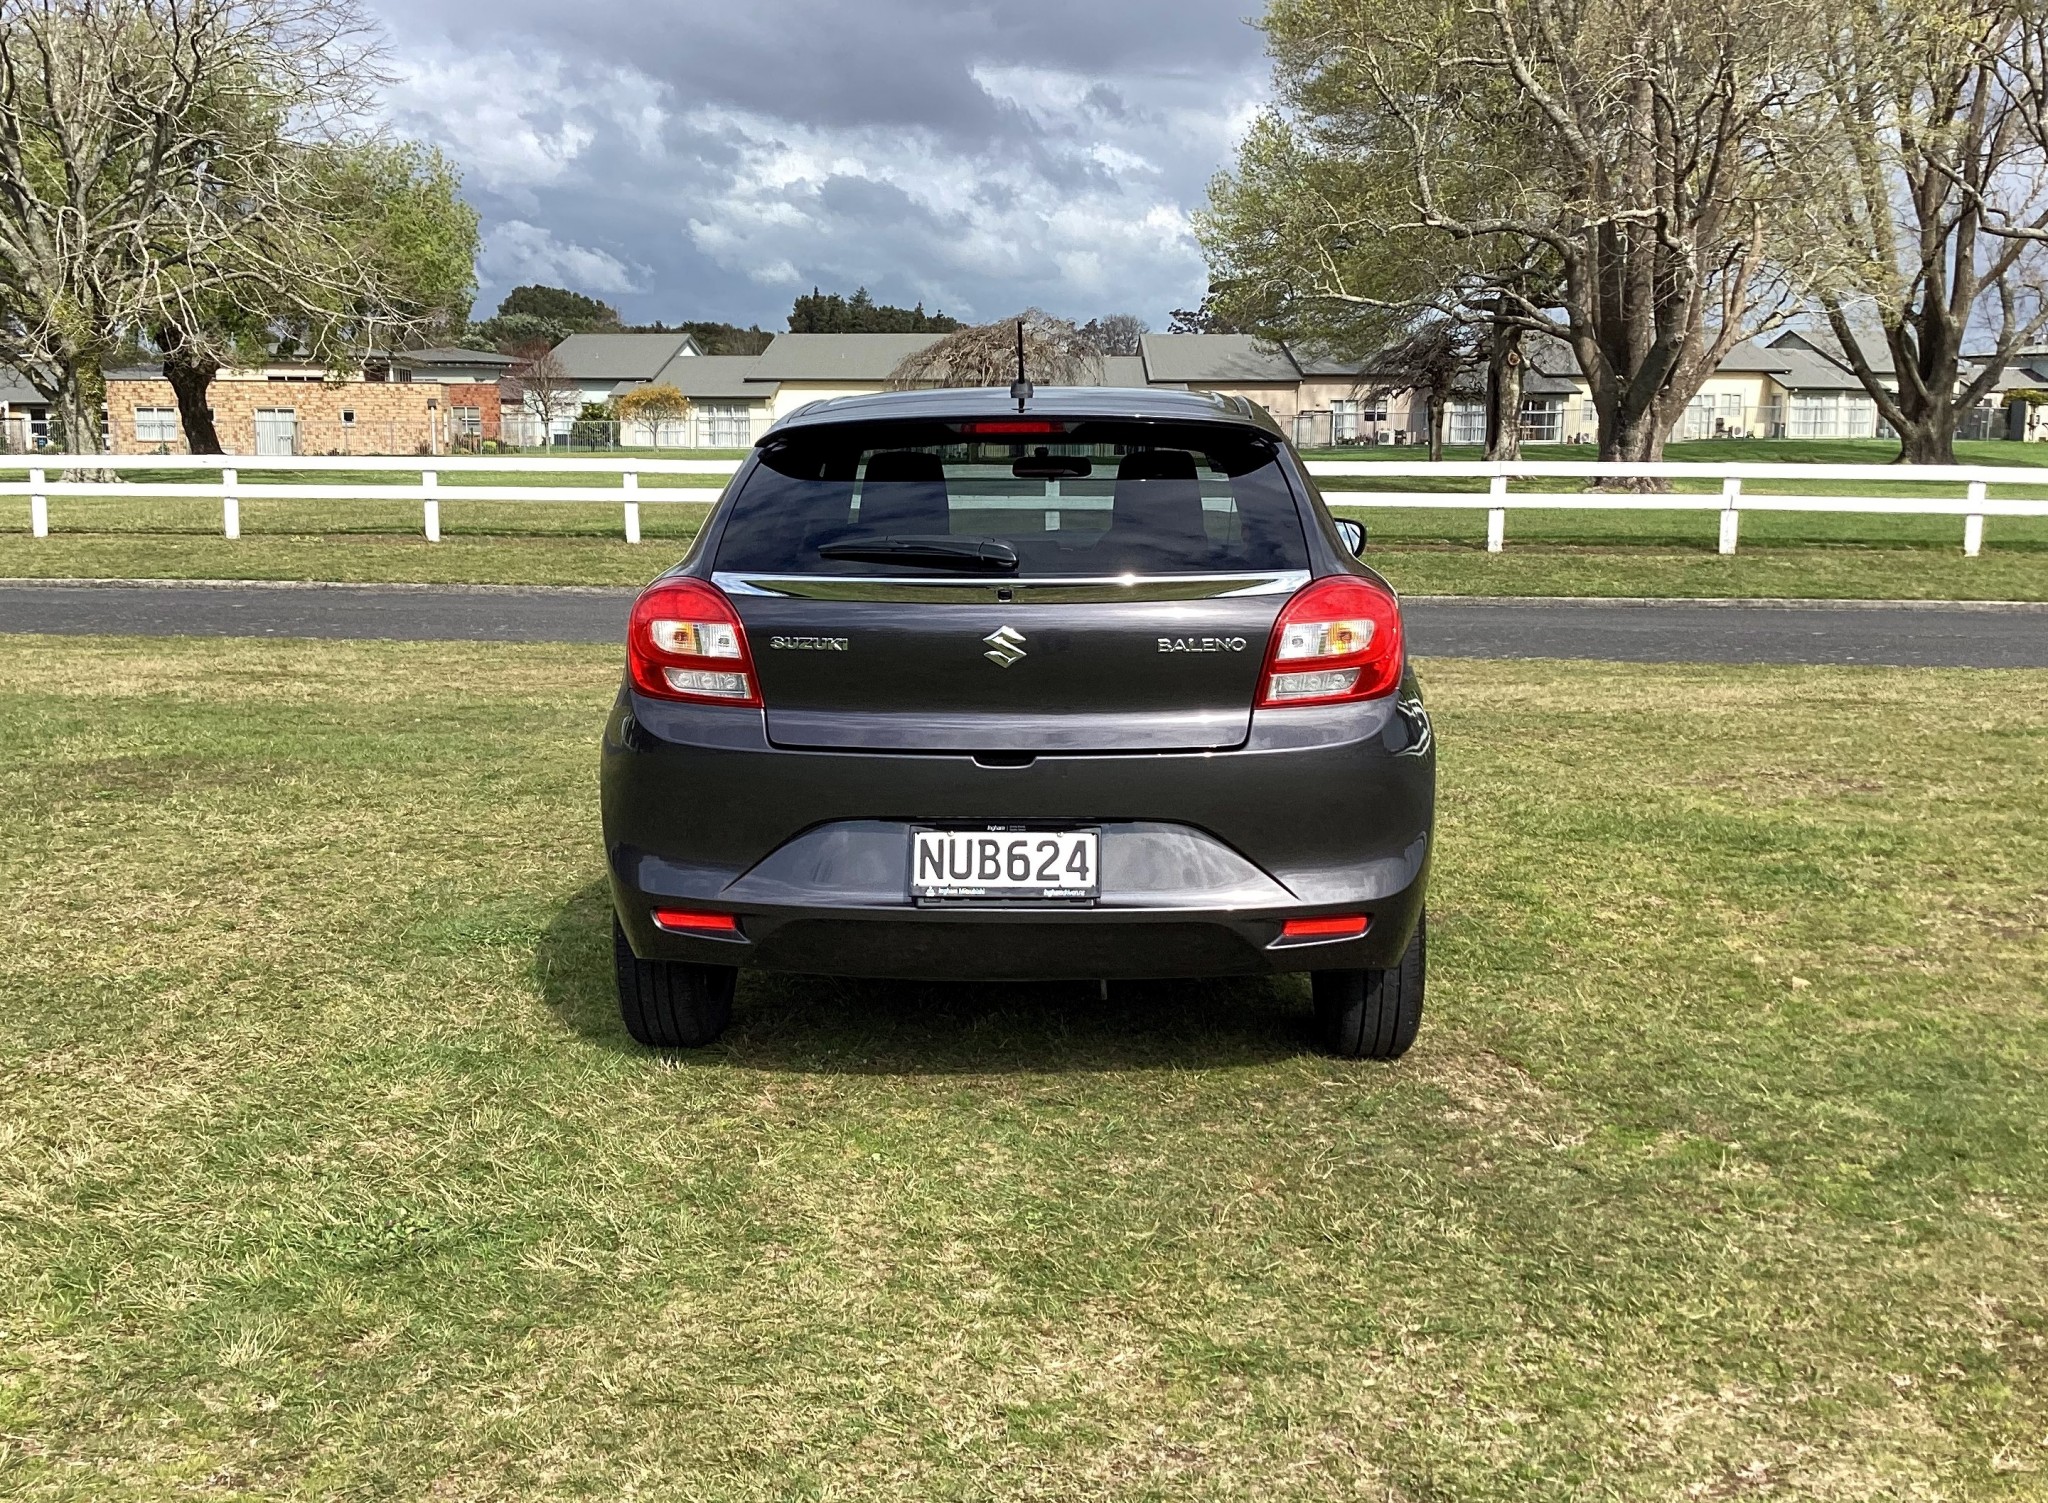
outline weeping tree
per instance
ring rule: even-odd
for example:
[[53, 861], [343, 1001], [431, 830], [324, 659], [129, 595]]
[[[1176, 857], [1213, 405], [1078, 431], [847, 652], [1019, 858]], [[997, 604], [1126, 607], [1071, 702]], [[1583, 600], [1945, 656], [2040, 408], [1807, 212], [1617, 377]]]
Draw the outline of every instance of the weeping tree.
[[1102, 351], [1095, 337], [1069, 322], [1032, 308], [1013, 318], [963, 328], [942, 337], [901, 361], [890, 374], [891, 388], [1009, 386], [1017, 376], [1020, 327], [1026, 377], [1036, 385], [1065, 386], [1098, 384], [1103, 378]]
[[51, 402], [70, 448], [99, 449], [105, 365], [139, 332], [154, 337], [187, 394], [210, 363], [271, 324], [299, 327], [317, 349], [374, 323], [386, 299], [376, 236], [362, 234], [360, 180], [335, 167], [335, 154], [363, 148], [379, 85], [377, 35], [352, 0], [9, 0], [0, 11], [0, 352]]

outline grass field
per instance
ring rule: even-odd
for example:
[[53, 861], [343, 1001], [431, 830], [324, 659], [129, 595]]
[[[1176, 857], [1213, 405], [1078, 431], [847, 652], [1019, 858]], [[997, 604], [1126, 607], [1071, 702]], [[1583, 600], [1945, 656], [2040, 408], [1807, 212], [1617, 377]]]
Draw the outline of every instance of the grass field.
[[748, 981], [722, 1046], [672, 1062], [630, 1048], [611, 1007], [594, 790], [596, 732], [616, 674], [612, 652], [571, 648], [41, 639], [0, 637], [0, 884], [10, 920], [0, 991], [0, 1496], [36, 1500], [207, 1497], [490, 1499], [2035, 1499], [2048, 1487], [2048, 945], [2048, 674], [1427, 663], [1444, 756], [1430, 1010], [1416, 1051], [1395, 1067], [1350, 1066], [1309, 1053], [1301, 985], [984, 988]]

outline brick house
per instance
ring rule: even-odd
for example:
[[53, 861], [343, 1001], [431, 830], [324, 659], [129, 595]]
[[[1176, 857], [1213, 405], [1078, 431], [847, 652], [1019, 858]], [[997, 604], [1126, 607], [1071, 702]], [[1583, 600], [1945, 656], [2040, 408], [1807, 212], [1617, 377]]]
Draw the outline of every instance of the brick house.
[[[226, 452], [247, 455], [440, 454], [499, 434], [500, 419], [498, 378], [512, 361], [494, 352], [434, 349], [408, 352], [367, 363], [360, 372], [338, 378], [321, 366], [288, 362], [220, 371], [208, 390], [216, 431]], [[108, 448], [112, 453], [189, 453], [174, 392], [157, 368], [110, 371], [107, 378]]]

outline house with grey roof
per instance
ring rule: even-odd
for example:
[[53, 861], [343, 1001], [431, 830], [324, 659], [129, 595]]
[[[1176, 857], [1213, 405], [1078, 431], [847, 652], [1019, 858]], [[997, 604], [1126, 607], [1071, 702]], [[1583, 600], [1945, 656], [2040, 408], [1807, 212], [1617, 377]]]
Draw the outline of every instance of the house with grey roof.
[[575, 389], [577, 405], [605, 403], [633, 387], [650, 382], [675, 359], [701, 357], [702, 351], [692, 336], [681, 331], [668, 333], [599, 333], [570, 335], [552, 351], [567, 384]]
[[[679, 436], [687, 446], [733, 448], [750, 445], [775, 421], [817, 400], [883, 391], [900, 363], [944, 336], [933, 334], [781, 334], [758, 356], [704, 356], [681, 336], [576, 336], [557, 350], [574, 372], [603, 371], [591, 381], [616, 378], [607, 397], [655, 380], [676, 387], [692, 404]], [[1264, 406], [1301, 446], [1426, 442], [1429, 401], [1375, 361], [1235, 334], [1146, 334], [1136, 355], [1105, 357], [1100, 378], [1107, 385], [1185, 389], [1247, 398]], [[1873, 404], [1824, 335], [1787, 331], [1772, 339], [1742, 342], [1728, 353], [1673, 429], [1673, 439], [1728, 437], [1869, 437], [1882, 433]], [[1533, 337], [1526, 342], [1521, 425], [1526, 444], [1592, 442], [1599, 424], [1590, 391], [1570, 346], [1560, 339]], [[1486, 405], [1476, 376], [1456, 390], [1446, 409], [1446, 439], [1455, 445], [1484, 442]], [[672, 346], [659, 364], [644, 358], [656, 345], [623, 342], [667, 340]], [[652, 442], [653, 434], [623, 433], [628, 444]]]
[[453, 347], [425, 347], [392, 354], [386, 362], [393, 380], [401, 381], [429, 381], [446, 385], [465, 385], [502, 380], [518, 362], [515, 358], [495, 351]]
[[[1963, 418], [1957, 437], [2008, 439], [2018, 441], [2048, 441], [2048, 401], [2040, 400], [2038, 394], [2048, 394], [2048, 348], [2017, 349], [2011, 356], [1984, 400]], [[1981, 354], [1964, 356], [1966, 362], [1980, 369], [1989, 357]]]
[[[1784, 417], [1782, 436], [1794, 438], [1868, 438], [1889, 436], [1890, 431], [1878, 415], [1876, 404], [1850, 366], [1849, 360], [1831, 334], [1815, 329], [1788, 330], [1768, 341], [1769, 351], [1785, 363], [1772, 377], [1782, 393]], [[1867, 364], [1880, 378], [1893, 374], [1890, 350], [1881, 340], [1867, 338], [1859, 341]]]
[[48, 446], [50, 442], [49, 407], [48, 400], [17, 371], [8, 367], [0, 367], [0, 449], [9, 452], [25, 452]]
[[[849, 333], [840, 334], [779, 334], [757, 356], [709, 356], [682, 350], [643, 381], [623, 381], [612, 394], [619, 395], [639, 384], [669, 384], [690, 401], [690, 415], [680, 426], [681, 442], [688, 447], [732, 448], [749, 446], [774, 422], [810, 403], [841, 396], [870, 394], [886, 389], [896, 367], [943, 336], [936, 334]], [[1151, 384], [1142, 356], [1104, 357], [1099, 379], [1106, 385], [1141, 387]], [[656, 436], [643, 425], [631, 425], [620, 434], [622, 444], [652, 444]], [[667, 429], [659, 437], [671, 442]]]
[[620, 442], [629, 445], [662, 445], [673, 443], [695, 448], [747, 448], [769, 427], [780, 382], [757, 374], [761, 356], [677, 355], [654, 376], [650, 384], [671, 386], [689, 401], [689, 414], [680, 424], [656, 434], [645, 424], [623, 424]]

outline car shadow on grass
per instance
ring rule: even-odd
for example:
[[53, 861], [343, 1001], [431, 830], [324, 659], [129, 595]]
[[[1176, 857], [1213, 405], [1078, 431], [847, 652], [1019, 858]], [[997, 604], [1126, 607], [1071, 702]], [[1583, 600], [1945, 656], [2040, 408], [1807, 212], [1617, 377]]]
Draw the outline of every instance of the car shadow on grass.
[[[715, 1046], [675, 1056], [684, 1061], [806, 1073], [968, 1073], [1212, 1068], [1265, 1062], [1311, 1052], [1305, 977], [1112, 983], [1106, 999], [1096, 982], [996, 983], [860, 980], [821, 977], [742, 974], [730, 1028]], [[645, 1053], [628, 1037], [619, 1018], [612, 975], [609, 890], [602, 880], [574, 892], [545, 927], [535, 953], [534, 972], [543, 1001], [567, 1030], [594, 1045], [621, 1053]]]

